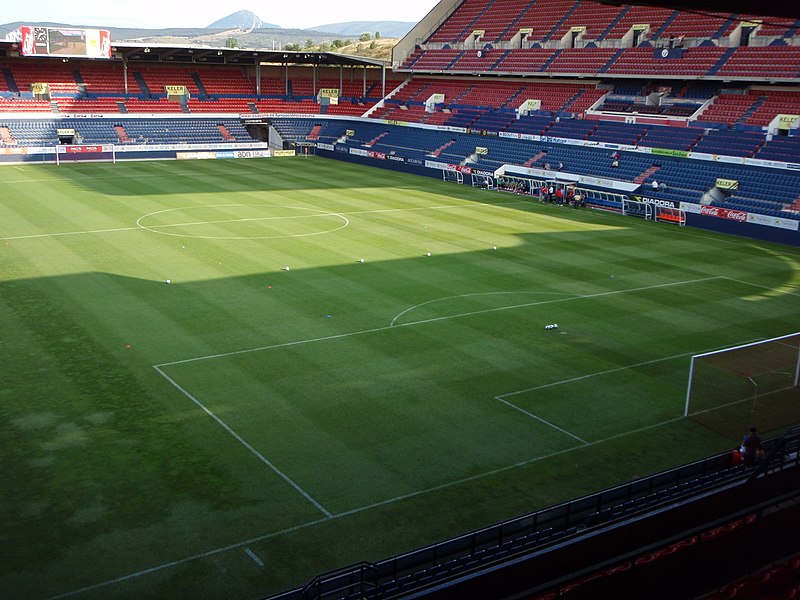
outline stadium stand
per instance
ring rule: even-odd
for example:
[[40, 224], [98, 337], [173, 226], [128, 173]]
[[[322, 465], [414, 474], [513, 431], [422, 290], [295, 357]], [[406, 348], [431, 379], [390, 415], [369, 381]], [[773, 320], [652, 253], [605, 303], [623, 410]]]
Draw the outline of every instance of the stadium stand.
[[774, 160], [788, 162], [796, 161], [800, 153], [800, 136], [796, 137], [776, 136], [762, 147], [758, 154], [758, 157], [767, 160]]
[[[365, 563], [320, 575], [304, 586], [272, 597], [276, 600], [351, 598], [412, 597], [438, 598], [487, 597], [512, 597], [534, 600], [608, 598], [644, 598], [665, 599], [701, 597], [705, 600], [716, 600], [720, 591], [737, 589], [741, 595], [723, 597], [765, 597], [744, 595], [745, 585], [760, 593], [792, 594], [798, 583], [797, 543], [786, 528], [798, 518], [798, 505], [792, 500], [797, 463], [798, 432], [790, 432], [768, 444], [768, 459], [755, 472], [741, 465], [732, 467], [727, 453], [574, 500], [375, 563]], [[765, 492], [770, 480], [787, 490], [786, 504]]]
[[800, 47], [778, 46], [770, 46], [768, 47], [737, 47], [715, 74], [722, 76], [735, 77], [750, 77], [755, 78], [763, 76], [765, 72], [775, 78], [800, 78]]
[[[797, 162], [796, 137], [765, 132], [778, 115], [800, 114], [800, 91], [793, 82], [800, 74], [800, 46], [794, 43], [797, 31], [790, 19], [762, 22], [748, 15], [752, 46], [733, 46], [744, 25], [733, 14], [719, 13], [705, 17], [668, 9], [636, 6], [600, 6], [584, 0], [546, 0], [518, 3], [507, 0], [464, 0], [402, 63], [412, 75], [389, 74], [386, 99], [380, 97], [378, 76], [332, 70], [311, 73], [309, 67], [263, 68], [258, 87], [251, 68], [227, 65], [142, 63], [130, 65], [126, 82], [119, 63], [96, 61], [50, 62], [3, 58], [0, 82], [0, 113], [9, 114], [209, 115], [286, 114], [368, 117], [373, 121], [407, 122], [487, 133], [527, 134], [599, 144]], [[708, 179], [687, 176], [671, 157], [656, 167], [651, 159], [626, 153], [618, 169], [590, 149], [550, 144], [538, 149], [524, 140], [493, 139], [490, 155], [477, 158], [478, 163], [487, 167], [507, 162], [532, 166], [564, 161], [578, 172], [637, 181], [652, 168], [658, 168], [658, 180], [670, 184], [666, 196], [699, 201], [708, 190]], [[468, 161], [471, 138], [426, 139], [426, 135], [398, 142], [392, 130], [374, 145], [390, 152], [437, 153], [457, 162]], [[763, 189], [747, 188], [751, 170], [742, 167], [736, 174], [743, 186], [726, 201], [768, 212], [794, 213], [795, 198], [788, 192], [771, 199]], [[164, 130], [147, 133], [117, 122], [121, 129], [82, 127], [84, 139], [113, 140], [137, 144], [140, 139], [186, 139], [183, 135], [164, 136]], [[53, 140], [42, 126], [8, 123], [8, 137], [20, 146]], [[315, 95], [319, 88], [341, 88], [339, 104], [321, 107]], [[317, 139], [334, 143], [347, 126], [335, 122], [322, 126]], [[225, 124], [227, 134], [218, 128], [208, 131], [209, 140], [247, 139], [245, 130], [235, 132]], [[29, 86], [40, 81], [50, 84], [50, 99], [33, 99]], [[185, 100], [167, 98], [165, 86], [185, 86], [191, 95]], [[782, 87], [757, 85], [765, 73], [787, 81]], [[518, 115], [518, 107], [531, 98], [542, 104], [528, 115]], [[490, 79], [469, 76], [451, 77], [450, 73], [490, 73], [511, 75]], [[425, 104], [433, 94], [444, 94], [444, 101], [428, 108]], [[663, 60], [657, 53], [674, 46], [677, 52]], [[308, 140], [305, 124], [297, 139]], [[593, 75], [589, 82], [571, 77]]]
[[27, 98], [8, 98], [0, 97], [0, 112], [13, 113], [44, 112], [53, 112], [53, 107], [49, 101], [39, 100], [35, 100]]
[[50, 87], [51, 94], [77, 96], [79, 92], [77, 83], [72, 69], [68, 63], [58, 62], [51, 62], [44, 64], [26, 64], [24, 68], [13, 68], [13, 79], [16, 86], [20, 91], [30, 93], [32, 83], [47, 83]]
[[712, 68], [725, 54], [726, 49], [717, 47], [702, 47], [688, 48], [679, 60], [660, 60], [654, 57], [653, 48], [645, 47], [625, 49], [617, 60], [605, 72], [609, 74], [620, 74], [686, 76], [686, 77], [707, 75]]
[[84, 83], [87, 95], [91, 97], [108, 96], [122, 97], [125, 93], [125, 82], [124, 73], [121, 65], [113, 63], [108, 63], [95, 61], [80, 64], [77, 68]]
[[[464, 0], [440, 26], [398, 61], [397, 73], [388, 75], [386, 98], [381, 97], [378, 75], [341, 77], [337, 70], [310, 74], [310, 67], [264, 67], [258, 85], [254, 69], [233, 65], [132, 63], [126, 81], [119, 61], [38, 62], [7, 57], [0, 58], [0, 143], [4, 148], [58, 145], [57, 127], [73, 128], [83, 144], [230, 144], [253, 139], [239, 115], [270, 114], [269, 123], [283, 143], [325, 143], [339, 151], [370, 150], [421, 164], [428, 160], [489, 172], [508, 164], [542, 169], [557, 179], [559, 164], [565, 173], [644, 186], [641, 192], [663, 202], [687, 202], [789, 220], [800, 220], [800, 172], [768, 164], [744, 164], [743, 158], [800, 164], [799, 129], [767, 130], [778, 115], [800, 115], [800, 47], [796, 22], [778, 18], [754, 25], [749, 46], [739, 46], [743, 18], [755, 24], [760, 18], [721, 13], [706, 17], [664, 8], [599, 5], [582, 0]], [[657, 597], [652, 584], [701, 560], [724, 567], [732, 550], [764, 520], [762, 513], [737, 514], [720, 523], [695, 523], [691, 532], [666, 533], [609, 564], [575, 564], [574, 557], [595, 555], [599, 537], [579, 545], [584, 537], [609, 525], [623, 532], [604, 539], [620, 542], [631, 538], [630, 522], [671, 506], [712, 496], [724, 485], [746, 489], [748, 501], [755, 486], [743, 469], [728, 469], [720, 455], [699, 467], [692, 465], [614, 489], [502, 525], [494, 533], [475, 532], [441, 545], [456, 551], [447, 556], [431, 550], [374, 565], [375, 589], [390, 596], [527, 555], [547, 555], [546, 564], [565, 564], [557, 582], [540, 580], [529, 598]], [[798, 598], [798, 559], [775, 555], [779, 563], [731, 582], [738, 575], [720, 568], [719, 578], [700, 591], [709, 599], [758, 593]], [[340, 104], [322, 107], [315, 97], [319, 88], [341, 88]], [[192, 96], [184, 103], [166, 98], [165, 85], [186, 85]], [[49, 83], [51, 100], [33, 99], [31, 83]], [[540, 108], [522, 116], [516, 110], [527, 99], [541, 100]], [[732, 506], [728, 495], [711, 507], [725, 514]], [[425, 102], [435, 93], [445, 96], [429, 113]], [[688, 160], [687, 152], [703, 153], [715, 160]], [[736, 182], [735, 189], [720, 190], [719, 179]], [[363, 581], [351, 572], [345, 585]], [[652, 93], [663, 94], [659, 102], [647, 102]], [[427, 128], [399, 126], [395, 122], [421, 124]]]

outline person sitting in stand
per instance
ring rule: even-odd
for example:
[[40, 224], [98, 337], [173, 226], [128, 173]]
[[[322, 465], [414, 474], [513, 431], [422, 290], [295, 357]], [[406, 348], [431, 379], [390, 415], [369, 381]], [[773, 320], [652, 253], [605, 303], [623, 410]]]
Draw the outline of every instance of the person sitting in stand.
[[657, 181], [655, 180], [653, 180], [651, 184], [653, 191], [658, 191], [659, 189], [659, 185]]
[[731, 458], [731, 466], [737, 466], [743, 464], [744, 460], [742, 449], [740, 446], [735, 447], [730, 454]]

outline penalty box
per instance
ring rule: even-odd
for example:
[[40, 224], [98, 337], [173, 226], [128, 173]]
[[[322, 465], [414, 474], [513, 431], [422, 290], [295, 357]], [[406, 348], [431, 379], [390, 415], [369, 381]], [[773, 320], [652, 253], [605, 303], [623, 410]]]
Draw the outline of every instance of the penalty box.
[[[691, 304], [715, 287], [722, 303], [730, 304], [733, 283], [723, 278], [710, 278], [607, 291], [567, 298], [546, 299], [448, 316], [438, 316], [390, 327], [290, 342], [255, 350], [159, 365], [160, 369], [299, 486], [334, 514], [408, 495], [681, 417], [689, 352], [670, 344], [681, 307], [663, 305], [663, 289], [677, 286]], [[580, 332], [543, 331], [544, 316], [564, 323], [568, 315], [580, 314]], [[637, 349], [638, 329], [646, 325], [653, 337]], [[654, 348], [652, 339], [665, 339]], [[623, 298], [623, 311], [615, 297]]]
[[526, 351], [513, 343], [493, 347], [491, 360], [485, 359], [492, 342], [486, 330], [476, 331], [448, 323], [432, 323], [422, 327], [393, 327], [277, 346], [261, 350], [158, 366], [169, 378], [278, 469], [334, 515], [466, 479], [527, 460], [576, 446], [578, 442], [545, 424], [525, 417], [494, 399], [499, 389], [530, 383], [530, 363], [524, 359]]

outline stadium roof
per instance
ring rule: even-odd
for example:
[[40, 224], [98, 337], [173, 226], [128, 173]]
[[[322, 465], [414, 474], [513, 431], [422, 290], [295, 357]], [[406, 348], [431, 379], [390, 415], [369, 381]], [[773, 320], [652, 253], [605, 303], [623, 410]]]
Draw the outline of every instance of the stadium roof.
[[[331, 52], [294, 51], [261, 49], [227, 48], [191, 45], [178, 45], [136, 42], [112, 42], [112, 52], [115, 57], [144, 62], [224, 64], [251, 64], [262, 63], [328, 66], [387, 66], [388, 62], [379, 59], [355, 56]], [[0, 50], [5, 49], [5, 56], [14, 56], [18, 42], [0, 42]]]
[[190, 62], [254, 62], [304, 64], [327, 66], [381, 66], [388, 63], [378, 59], [354, 56], [330, 52], [295, 51], [259, 49], [181, 46], [127, 42], [113, 43], [115, 52], [126, 57], [132, 57], [147, 53], [158, 57], [162, 62], [177, 62], [178, 57], [190, 57]]
[[598, 0], [603, 4], [619, 5], [626, 4], [653, 6], [702, 14], [707, 12], [738, 13], [745, 15], [751, 15], [800, 18], [800, 3], [779, 1], [767, 2], [760, 0], [626, 0]]

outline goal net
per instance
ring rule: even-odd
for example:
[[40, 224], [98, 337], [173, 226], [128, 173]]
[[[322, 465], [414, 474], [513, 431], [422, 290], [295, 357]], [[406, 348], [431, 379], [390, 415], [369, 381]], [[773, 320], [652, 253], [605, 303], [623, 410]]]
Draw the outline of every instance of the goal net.
[[114, 144], [103, 144], [99, 145], [62, 145], [56, 146], [56, 151], [55, 156], [57, 165], [68, 163], [86, 161], [106, 161], [116, 163], [116, 153]]
[[753, 425], [765, 432], [790, 426], [800, 421], [800, 332], [789, 335], [693, 356], [691, 361], [685, 408], [686, 416], [732, 439], [738, 439]]

